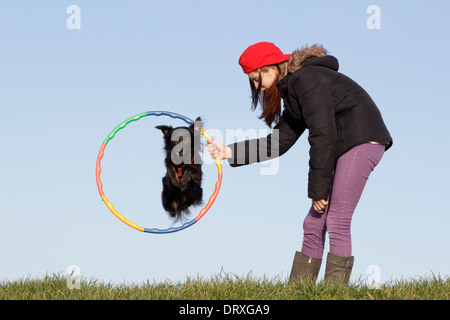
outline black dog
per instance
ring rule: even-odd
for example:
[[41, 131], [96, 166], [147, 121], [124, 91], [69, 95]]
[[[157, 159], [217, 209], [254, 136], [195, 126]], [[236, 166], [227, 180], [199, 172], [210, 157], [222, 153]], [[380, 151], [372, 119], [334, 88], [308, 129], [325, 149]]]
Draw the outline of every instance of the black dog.
[[155, 128], [162, 130], [164, 135], [165, 149], [166, 153], [165, 164], [167, 170], [165, 175], [162, 180], [163, 187], [162, 196], [162, 203], [164, 208], [175, 221], [184, 219], [183, 212], [186, 216], [190, 213], [189, 208], [192, 205], [198, 205], [202, 203], [202, 199], [203, 191], [201, 187], [202, 175], [202, 167], [200, 155], [200, 139], [202, 122], [199, 116], [189, 127], [175, 127], [162, 125]]

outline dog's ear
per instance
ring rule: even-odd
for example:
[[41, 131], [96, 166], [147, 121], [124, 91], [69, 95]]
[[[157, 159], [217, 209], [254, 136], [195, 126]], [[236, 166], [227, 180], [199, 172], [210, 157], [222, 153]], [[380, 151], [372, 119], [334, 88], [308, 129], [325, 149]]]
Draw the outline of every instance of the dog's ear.
[[173, 131], [173, 127], [172, 126], [160, 125], [161, 126], [156, 126], [155, 128], [159, 129], [164, 133], [162, 134], [166, 135], [172, 132]]

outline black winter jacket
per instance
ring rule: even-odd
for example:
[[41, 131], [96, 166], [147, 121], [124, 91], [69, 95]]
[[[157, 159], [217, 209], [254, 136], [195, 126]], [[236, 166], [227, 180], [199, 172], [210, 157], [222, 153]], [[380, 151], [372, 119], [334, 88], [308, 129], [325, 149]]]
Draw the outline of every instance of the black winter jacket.
[[[352, 148], [361, 144], [373, 141], [384, 144], [386, 150], [390, 148], [393, 141], [385, 125], [379, 110], [374, 102], [364, 89], [351, 79], [338, 71], [339, 66], [336, 57], [325, 55], [320, 57], [312, 56], [307, 56], [301, 61], [289, 61], [291, 71], [296, 62], [298, 67], [295, 72], [290, 73], [277, 83], [278, 88], [283, 98], [284, 108], [281, 119], [273, 129], [278, 129], [278, 140], [274, 135], [275, 131], [263, 138], [243, 141], [229, 145], [232, 151], [233, 157], [227, 160], [234, 167], [267, 160], [285, 154], [307, 128], [309, 132], [308, 140], [310, 145], [310, 153], [308, 183], [308, 197], [315, 200], [327, 199], [332, 184], [333, 174], [337, 159]], [[291, 58], [295, 58], [295, 52]]]

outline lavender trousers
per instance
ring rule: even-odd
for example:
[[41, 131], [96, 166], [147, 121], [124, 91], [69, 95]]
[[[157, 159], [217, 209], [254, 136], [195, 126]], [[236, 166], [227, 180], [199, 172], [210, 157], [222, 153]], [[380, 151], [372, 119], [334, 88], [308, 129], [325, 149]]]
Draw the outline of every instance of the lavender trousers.
[[312, 206], [303, 223], [304, 236], [301, 252], [305, 255], [313, 258], [322, 259], [324, 249], [326, 232], [329, 236], [330, 253], [338, 256], [347, 257], [351, 257], [351, 220], [364, 188], [370, 174], [381, 159], [385, 150], [385, 145], [366, 143], [355, 147], [339, 157], [336, 165], [331, 193], [328, 199], [328, 205], [323, 214], [317, 213]]

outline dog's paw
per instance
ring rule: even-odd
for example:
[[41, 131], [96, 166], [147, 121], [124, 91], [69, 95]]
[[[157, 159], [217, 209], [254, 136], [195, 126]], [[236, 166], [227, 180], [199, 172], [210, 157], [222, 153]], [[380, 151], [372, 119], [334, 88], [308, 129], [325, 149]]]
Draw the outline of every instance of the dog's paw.
[[180, 186], [180, 190], [183, 192], [187, 191], [189, 188], [189, 183], [181, 183]]

